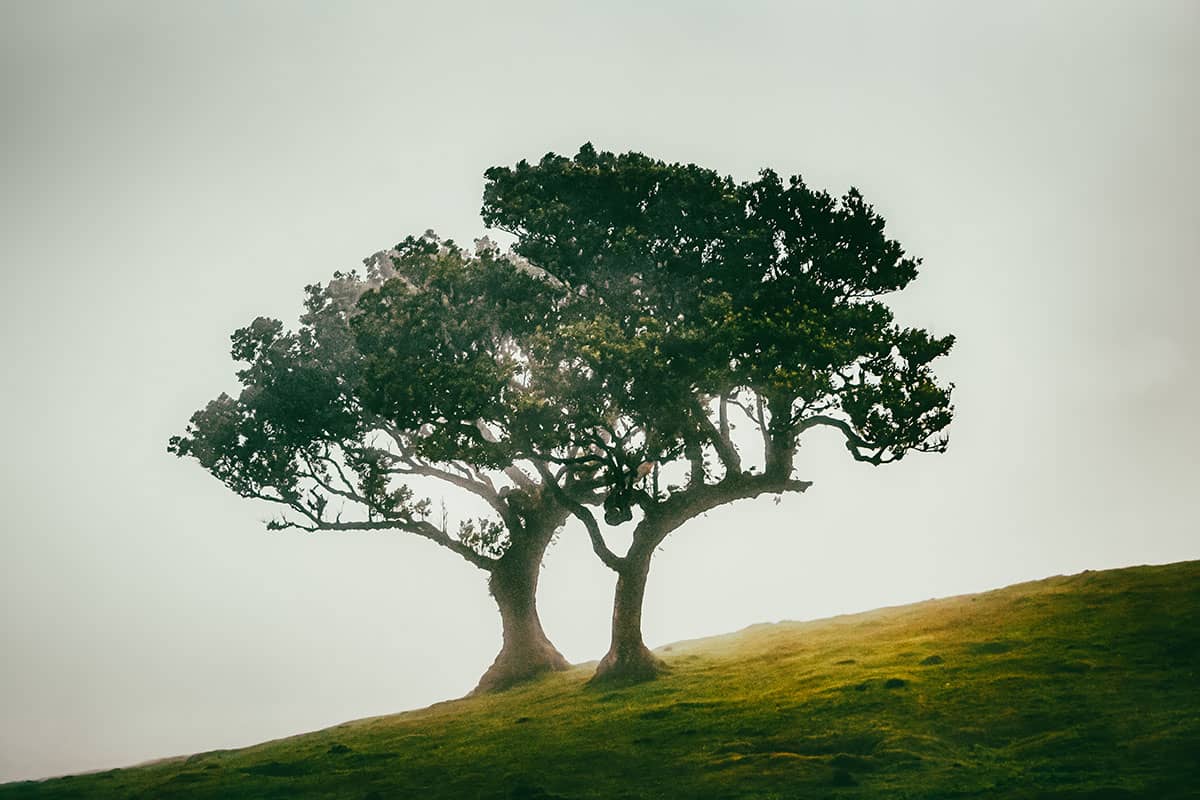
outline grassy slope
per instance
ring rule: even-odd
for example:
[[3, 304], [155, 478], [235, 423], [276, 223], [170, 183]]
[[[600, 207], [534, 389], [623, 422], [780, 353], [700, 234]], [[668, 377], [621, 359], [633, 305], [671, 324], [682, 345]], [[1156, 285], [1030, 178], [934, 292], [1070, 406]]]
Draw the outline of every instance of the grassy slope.
[[673, 672], [656, 683], [617, 689], [585, 687], [586, 665], [495, 696], [452, 701], [414, 712], [365, 720], [237, 751], [218, 751], [143, 767], [0, 787], [0, 800], [20, 798], [451, 798], [932, 798], [953, 797], [1104, 798], [1200, 796], [1200, 561], [1058, 577], [989, 592], [814, 622], [755, 626], [734, 634], [662, 648]]

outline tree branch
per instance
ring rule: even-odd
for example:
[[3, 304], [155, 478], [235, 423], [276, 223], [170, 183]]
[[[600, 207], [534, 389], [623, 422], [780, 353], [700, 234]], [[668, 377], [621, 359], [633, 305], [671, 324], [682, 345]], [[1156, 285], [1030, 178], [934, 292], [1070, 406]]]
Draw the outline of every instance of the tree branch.
[[689, 478], [689, 487], [696, 487], [705, 485], [705, 474], [703, 456], [703, 450], [700, 444], [695, 442], [690, 442], [685, 445], [685, 456], [690, 465]]
[[[324, 518], [323, 509], [310, 509], [297, 500], [289, 499], [281, 494], [278, 498], [260, 490], [245, 492], [246, 496], [288, 506], [305, 517], [311, 523], [306, 525], [284, 519], [276, 528], [295, 528], [311, 532], [326, 531], [348, 531], [399, 530], [421, 536], [451, 550], [479, 568], [489, 571], [495, 567], [496, 559], [482, 555], [428, 521], [413, 519], [409, 516], [392, 516], [352, 489], [341, 490], [319, 476], [307, 456], [301, 456], [309, 468], [309, 472], [300, 472], [301, 476], [312, 480], [324, 490], [334, 495], [346, 498], [365, 506], [368, 512], [381, 515], [383, 519], [369, 519], [365, 521], [341, 521], [340, 516], [332, 521]], [[347, 480], [336, 461], [326, 456], [319, 459], [332, 463], [342, 479]]]
[[495, 567], [497, 560], [487, 556], [481, 555], [460, 541], [451, 537], [443, 530], [426, 521], [415, 521], [403, 529], [428, 539], [456, 553], [476, 566], [489, 572]]
[[766, 419], [765, 406], [762, 396], [756, 392], [754, 394], [755, 399], [754, 418], [755, 422], [758, 427], [764, 443], [764, 453], [770, 450], [771, 444], [771, 438]]
[[812, 482], [774, 476], [742, 473], [726, 478], [715, 484], [692, 487], [670, 497], [647, 515], [653, 517], [662, 538], [694, 517], [727, 503], [743, 499], [751, 499], [765, 493], [804, 492], [811, 486]]
[[388, 471], [398, 474], [409, 474], [435, 478], [464, 489], [482, 498], [496, 511], [503, 516], [511, 512], [490, 483], [445, 470], [409, 456], [400, 459], [401, 464]]
[[278, 528], [294, 528], [311, 532], [331, 532], [397, 530], [420, 536], [449, 549], [474, 565], [486, 571], [494, 569], [497, 560], [480, 554], [461, 542], [451, 537], [443, 530], [427, 521], [395, 518], [363, 521], [330, 521], [314, 516], [306, 510], [282, 499], [259, 494], [258, 498], [288, 505], [298, 511], [311, 521], [309, 526], [290, 521], [285, 518]]
[[308, 466], [308, 471], [298, 471], [298, 476], [310, 479], [327, 492], [333, 495], [342, 497], [369, 506], [369, 502], [350, 488], [344, 489], [340, 489], [334, 486], [329, 482], [321, 478], [307, 457], [302, 458]]
[[[884, 457], [887, 447], [866, 441], [854, 431], [853, 427], [847, 421], [825, 415], [816, 415], [804, 419], [793, 428], [797, 437], [809, 429], [820, 426], [832, 427], [842, 432], [845, 438], [845, 446], [855, 460], [876, 465], [887, 463], [896, 460], [891, 457]], [[861, 451], [875, 451], [868, 455]]]
[[497, 493], [494, 485], [490, 479], [467, 464], [460, 462], [447, 462], [447, 466], [457, 474], [438, 468], [418, 457], [406, 443], [401, 432], [389, 425], [376, 421], [396, 445], [399, 455], [385, 451], [377, 451], [393, 462], [400, 461], [410, 467], [393, 470], [397, 472], [409, 472], [445, 480], [480, 496], [491, 504]]
[[715, 426], [703, 408], [699, 409], [699, 415], [702, 431], [713, 445], [720, 459], [726, 470], [726, 474], [734, 474], [742, 472], [741, 458], [731, 440], [729, 433], [727, 411], [724, 397], [722, 397], [719, 410], [720, 418], [720, 430]]
[[623, 560], [610, 550], [605, 541], [594, 516], [591, 511], [575, 500], [566, 493], [554, 478], [547, 467], [539, 462], [535, 462], [542, 476], [544, 483], [554, 495], [557, 501], [565, 507], [585, 525], [594, 551], [603, 563], [611, 569], [619, 572], [623, 566]]

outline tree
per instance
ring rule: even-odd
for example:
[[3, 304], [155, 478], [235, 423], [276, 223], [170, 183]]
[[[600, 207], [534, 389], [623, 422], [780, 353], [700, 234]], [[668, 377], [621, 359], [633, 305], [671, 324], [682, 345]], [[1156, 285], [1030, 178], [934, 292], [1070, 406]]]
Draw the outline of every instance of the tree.
[[[854, 459], [878, 466], [912, 452], [944, 452], [952, 386], [939, 386], [929, 364], [949, 351], [954, 339], [899, 325], [879, 298], [910, 283], [919, 264], [884, 234], [884, 221], [853, 188], [839, 199], [767, 170], [743, 184], [694, 165], [669, 164], [635, 153], [600, 153], [586, 144], [573, 159], [549, 154], [538, 162], [487, 170], [483, 219], [517, 238], [510, 256], [485, 244], [473, 255], [427, 234], [368, 261], [366, 275], [339, 275], [327, 287], [311, 287], [301, 330], [285, 335], [279, 322], [261, 319], [234, 335], [234, 357], [247, 363], [238, 400], [223, 396], [195, 416], [186, 436], [171, 440], [172, 452], [193, 456], [237, 493], [282, 505], [290, 513], [272, 525], [310, 530], [401, 530], [429, 538], [486, 571], [504, 622], [505, 646], [480, 688], [498, 687], [563, 664], [537, 621], [535, 591], [542, 557], [553, 533], [571, 514], [583, 522], [596, 555], [617, 574], [611, 645], [596, 674], [599, 679], [648, 679], [662, 668], [641, 639], [641, 613], [652, 556], [665, 537], [705, 510], [768, 493], [803, 492], [812, 484], [793, 476], [795, 452], [803, 435], [820, 426], [838, 431]], [[461, 523], [456, 533], [430, 519], [430, 504], [405, 481], [415, 476], [438, 478], [483, 498], [494, 515]], [[612, 551], [592, 510], [601, 507], [606, 525], [634, 524], [632, 545], [623, 556]], [[733, 432], [739, 421], [753, 430], [754, 446]], [[347, 502], [360, 513], [344, 520]]]
[[[566, 668], [567, 662], [545, 636], [536, 609], [536, 591], [543, 554], [569, 511], [543, 488], [541, 476], [516, 465], [512, 452], [488, 429], [488, 420], [505, 414], [500, 392], [511, 377], [512, 356], [537, 313], [560, 291], [529, 265], [503, 257], [485, 239], [474, 256], [428, 232], [365, 260], [365, 273], [338, 274], [326, 285], [309, 285], [300, 329], [288, 333], [278, 320], [260, 318], [232, 334], [232, 357], [248, 365], [237, 373], [243, 388], [236, 399], [224, 393], [193, 415], [185, 435], [171, 438], [168, 451], [193, 458], [236, 493], [282, 507], [281, 515], [268, 523], [270, 530], [406, 532], [429, 540], [488, 573], [488, 586], [502, 617], [503, 647], [475, 691], [497, 690], [545, 671]], [[482, 500], [491, 516], [460, 520], [456, 529], [410, 486], [413, 478], [437, 480]], [[394, 328], [399, 334], [382, 340], [380, 332]]]
[[[585, 524], [598, 557], [617, 574], [611, 644], [596, 677], [644, 680], [662, 667], [643, 643], [639, 621], [653, 552], [668, 534], [707, 509], [765, 493], [802, 492], [812, 484], [791, 475], [800, 438], [817, 427], [838, 431], [853, 459], [875, 465], [898, 461], [910, 452], [944, 452], [952, 386], [939, 386], [929, 364], [950, 350], [954, 338], [899, 326], [880, 298], [915, 279], [919, 263], [884, 234], [884, 221], [853, 187], [839, 199], [811, 189], [797, 176], [785, 182], [769, 169], [743, 184], [694, 165], [667, 164], [636, 153], [599, 153], [586, 144], [572, 160], [550, 153], [537, 163], [488, 169], [483, 210], [485, 222], [517, 237], [514, 250], [566, 286], [553, 326], [526, 338], [527, 385], [542, 407], [556, 409], [535, 430], [510, 429], [516, 451], [535, 457], [547, 488]], [[598, 491], [577, 494], [562, 476], [600, 482], [605, 522], [623, 525], [640, 512], [629, 550], [620, 557], [609, 548], [591, 510]], [[761, 447], [757, 464], [748, 462], [748, 444], [734, 437], [735, 417], [749, 423]]]

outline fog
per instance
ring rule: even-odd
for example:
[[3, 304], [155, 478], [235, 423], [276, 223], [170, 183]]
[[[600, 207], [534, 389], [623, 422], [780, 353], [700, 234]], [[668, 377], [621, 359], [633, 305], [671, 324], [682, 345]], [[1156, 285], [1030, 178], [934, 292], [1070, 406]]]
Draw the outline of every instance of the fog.
[[[851, 461], [834, 435], [817, 435], [801, 449], [797, 477], [815, 482], [806, 494], [724, 506], [671, 535], [654, 561], [644, 615], [651, 646], [779, 619], [804, 619], [990, 588], [1047, 575], [1200, 558], [1196, 407], [1200, 230], [1200, 113], [1193, 94], [1200, 69], [1200, 6], [1190, 2], [876, 3], [611, 3], [405, 4], [40, 2], [7, 5], [0, 25], [2, 329], [6, 447], [0, 484], [0, 780], [32, 778], [245, 744], [463, 695], [498, 651], [500, 625], [479, 570], [410, 535], [267, 533], [270, 509], [235, 496], [192, 461], [167, 455], [166, 443], [208, 399], [235, 387], [228, 335], [260, 314], [296, 322], [304, 287], [428, 227], [464, 243], [484, 233], [478, 212], [486, 167], [594, 145], [698, 163], [745, 180], [766, 166], [838, 193], [855, 184], [888, 220], [888, 232], [925, 261], [919, 279], [891, 302], [902, 322], [959, 338], [937, 373], [957, 384], [949, 452], [876, 468]], [[591, 553], [581, 527], [568, 526], [547, 556], [539, 601], [549, 636], [571, 661], [595, 660], [606, 650], [613, 576]]]

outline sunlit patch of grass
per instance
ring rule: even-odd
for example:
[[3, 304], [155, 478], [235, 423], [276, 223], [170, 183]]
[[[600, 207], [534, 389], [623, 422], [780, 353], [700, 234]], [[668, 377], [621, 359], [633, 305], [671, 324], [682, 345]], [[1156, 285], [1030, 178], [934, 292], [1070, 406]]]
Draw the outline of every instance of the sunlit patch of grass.
[[672, 645], [658, 651], [673, 669], [657, 682], [616, 688], [586, 686], [591, 666], [580, 666], [495, 695], [462, 699], [399, 715], [373, 718], [237, 751], [216, 751], [138, 768], [0, 787], [0, 798], [403, 798], [572, 799], [581, 798], [953, 798], [957, 797], [1074, 798], [1190, 797], [1200, 785], [1200, 648], [1200, 562], [1057, 577], [972, 596], [945, 599], [815, 622], [754, 626], [734, 634]]

